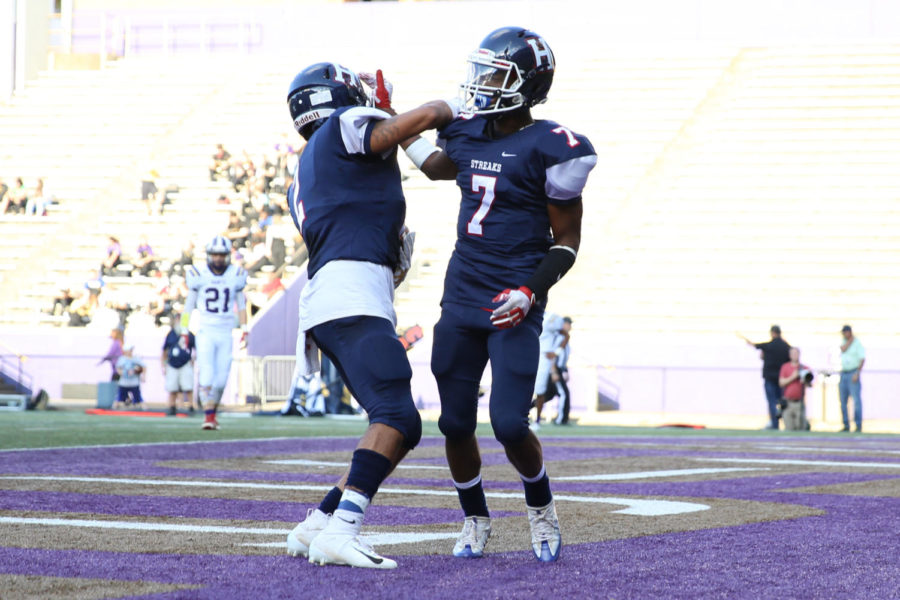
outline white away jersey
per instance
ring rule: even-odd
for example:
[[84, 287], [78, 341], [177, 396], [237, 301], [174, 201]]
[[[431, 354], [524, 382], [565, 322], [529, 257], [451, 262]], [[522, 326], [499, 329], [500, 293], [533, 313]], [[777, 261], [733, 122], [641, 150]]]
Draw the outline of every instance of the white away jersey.
[[243, 268], [229, 264], [225, 271], [220, 275], [215, 274], [204, 264], [199, 266], [192, 266], [186, 270], [186, 282], [190, 291], [197, 294], [196, 306], [193, 312], [197, 313], [196, 320], [198, 328], [209, 327], [220, 327], [230, 329], [234, 328], [236, 322], [235, 309], [235, 304], [238, 294], [243, 293], [247, 280], [247, 273]]

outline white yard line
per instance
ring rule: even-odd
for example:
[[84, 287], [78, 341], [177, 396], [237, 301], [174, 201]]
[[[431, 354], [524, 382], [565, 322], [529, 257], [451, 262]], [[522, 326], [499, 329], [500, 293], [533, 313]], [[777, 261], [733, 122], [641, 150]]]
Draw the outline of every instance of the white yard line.
[[629, 480], [651, 478], [660, 478], [684, 476], [765, 470], [767, 468], [697, 468], [693, 469], [667, 470], [651, 471], [616, 473], [610, 473], [586, 475], [561, 477], [554, 477], [553, 481], [612, 481]]
[[[0, 480], [69, 481], [91, 483], [106, 483], [157, 486], [211, 487], [216, 488], [261, 489], [316, 491], [326, 491], [332, 489], [333, 485], [289, 484], [276, 484], [241, 482], [229, 482], [117, 478], [65, 476], [1, 476]], [[554, 499], [574, 502], [612, 504], [627, 507], [612, 512], [622, 514], [641, 516], [658, 516], [679, 514], [709, 510], [709, 506], [701, 503], [661, 500], [648, 500], [632, 498], [561, 495], [556, 494]], [[413, 488], [400, 488], [387, 486], [379, 489], [379, 493], [408, 495], [457, 497], [455, 490], [440, 490]], [[499, 492], [485, 492], [487, 498], [505, 498], [524, 499], [523, 493]]]
[[808, 460], [798, 459], [761, 459], [739, 458], [693, 458], [697, 461], [704, 461], [734, 463], [775, 465], [797, 465], [820, 466], [850, 467], [873, 468], [884, 468], [893, 469], [900, 468], [900, 463], [857, 462], [845, 461]]
[[900, 454], [900, 450], [880, 450], [872, 448], [850, 448], [828, 447], [808, 447], [804, 446], [774, 445], [770, 446], [766, 445], [762, 445], [758, 448], [765, 450], [794, 451], [807, 451], [829, 453], [853, 453], [876, 454]]
[[[50, 447], [26, 448], [0, 449], [0, 453], [11, 452], [19, 452], [55, 450], [66, 450], [86, 448], [95, 449], [129, 447], [164, 446], [220, 443], [264, 442], [269, 441], [302, 440], [313, 439], [317, 440], [334, 439], [338, 440], [345, 439], [358, 439], [359, 436], [351, 435], [349, 436], [330, 436], [310, 438], [302, 438], [293, 436], [216, 440], [218, 439], [186, 441], [158, 442], [132, 443], [92, 445], [56, 446]], [[97, 424], [101, 426], [105, 424]]]
[[[316, 466], [329, 467], [346, 467], [350, 464], [346, 462], [339, 462], [319, 461], [303, 459], [285, 459], [283, 460], [271, 460], [261, 461], [267, 464], [290, 465]], [[444, 466], [426, 465], [422, 465], [407, 462], [396, 466], [395, 469], [435, 470], [448, 471], [448, 468]]]

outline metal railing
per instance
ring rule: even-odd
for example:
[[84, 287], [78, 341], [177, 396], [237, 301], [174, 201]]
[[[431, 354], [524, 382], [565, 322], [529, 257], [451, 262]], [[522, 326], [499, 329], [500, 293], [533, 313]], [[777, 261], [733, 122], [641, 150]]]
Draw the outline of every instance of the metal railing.
[[24, 368], [24, 363], [27, 361], [28, 357], [1, 343], [0, 344], [0, 376], [11, 381], [15, 388], [15, 393], [31, 395], [33, 392], [33, 378]]

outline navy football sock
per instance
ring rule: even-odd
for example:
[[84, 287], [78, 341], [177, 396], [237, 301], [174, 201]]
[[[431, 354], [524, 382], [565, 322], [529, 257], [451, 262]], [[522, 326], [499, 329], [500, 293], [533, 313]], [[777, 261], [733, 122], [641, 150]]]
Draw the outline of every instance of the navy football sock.
[[392, 466], [390, 459], [383, 455], [374, 451], [366, 449], [358, 449], [354, 451], [346, 486], [359, 490], [371, 500], [390, 471]]
[[465, 516], [477, 516], [490, 517], [482, 484], [481, 474], [469, 482], [461, 483], [454, 481], [454, 485], [456, 488], [461, 506]]
[[342, 496], [342, 490], [335, 486], [329, 491], [321, 502], [318, 508], [320, 511], [326, 514], [332, 514], [337, 508]]
[[543, 465], [538, 475], [532, 478], [527, 478], [520, 474], [524, 488], [526, 503], [527, 507], [537, 508], [547, 506], [552, 500], [552, 494], [549, 483], [549, 478]]

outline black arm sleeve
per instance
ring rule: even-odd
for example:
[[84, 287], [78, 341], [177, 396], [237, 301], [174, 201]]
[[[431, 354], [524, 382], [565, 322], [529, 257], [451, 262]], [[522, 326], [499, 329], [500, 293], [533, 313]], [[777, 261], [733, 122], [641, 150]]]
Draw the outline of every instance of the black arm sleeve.
[[574, 251], [566, 247], [553, 246], [539, 264], [536, 270], [528, 279], [524, 285], [534, 293], [538, 301], [545, 299], [549, 290], [573, 265], [576, 257]]

